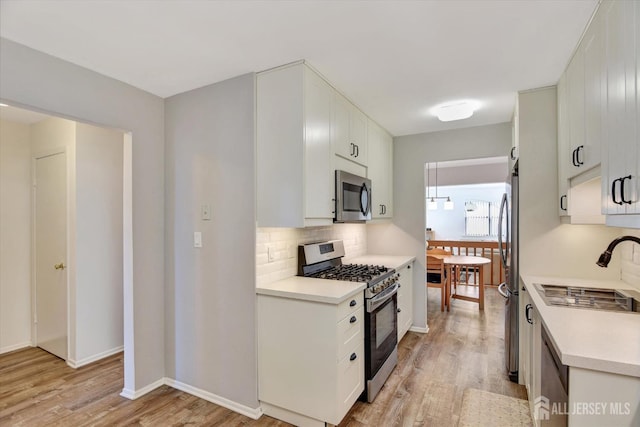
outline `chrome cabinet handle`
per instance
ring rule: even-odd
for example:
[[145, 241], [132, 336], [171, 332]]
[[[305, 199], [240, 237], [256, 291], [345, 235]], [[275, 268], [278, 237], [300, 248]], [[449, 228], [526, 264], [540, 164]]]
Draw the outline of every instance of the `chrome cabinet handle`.
[[564, 211], [567, 211], [566, 203], [567, 197], [567, 195], [562, 195], [560, 199], [560, 209]]
[[356, 353], [352, 353], [350, 357], [350, 361], [354, 361], [357, 357]]
[[527, 304], [525, 310], [525, 315], [526, 319], [529, 324], [533, 324], [533, 321], [530, 316], [530, 311], [532, 308], [532, 304]]
[[352, 316], [350, 319], [350, 323], [355, 323], [357, 320], [356, 316]]

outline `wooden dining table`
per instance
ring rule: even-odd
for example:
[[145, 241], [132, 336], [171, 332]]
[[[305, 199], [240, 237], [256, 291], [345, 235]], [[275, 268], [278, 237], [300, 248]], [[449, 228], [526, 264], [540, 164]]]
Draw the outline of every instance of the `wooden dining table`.
[[[450, 303], [452, 298], [475, 302], [479, 303], [479, 310], [484, 310], [484, 274], [483, 269], [484, 265], [491, 263], [491, 260], [487, 258], [479, 256], [461, 255], [453, 255], [449, 256], [443, 257], [443, 263], [448, 271], [445, 298], [445, 303], [447, 307], [447, 311], [450, 311]], [[451, 294], [452, 279], [455, 267], [463, 268], [468, 267], [479, 268], [479, 281], [478, 285], [479, 289], [479, 294], [477, 298], [466, 295]]]

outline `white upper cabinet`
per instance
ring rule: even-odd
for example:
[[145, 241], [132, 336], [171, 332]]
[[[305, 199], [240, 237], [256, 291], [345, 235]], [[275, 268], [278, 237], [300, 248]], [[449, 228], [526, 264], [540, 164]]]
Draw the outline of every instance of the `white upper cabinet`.
[[570, 151], [568, 112], [568, 103], [566, 85], [566, 73], [562, 75], [557, 86], [557, 105], [558, 103], [557, 113], [558, 117], [557, 122], [558, 132], [557, 136], [558, 152], [558, 209], [560, 218], [568, 216], [569, 178], [569, 164], [567, 161], [567, 156]]
[[[607, 225], [640, 228], [640, 120], [638, 91], [640, 62], [640, 2], [632, 1], [604, 0], [598, 9], [558, 86], [558, 150], [559, 197], [563, 197], [566, 189], [568, 199], [565, 206], [569, 208], [569, 214], [573, 219], [572, 206], [576, 188], [573, 184], [587, 182], [600, 174], [601, 179], [600, 199], [602, 212]], [[561, 217], [567, 214], [561, 209]]]
[[515, 106], [513, 115], [512, 126], [512, 146], [510, 151], [509, 162], [509, 169], [512, 170], [515, 163], [519, 157], [519, 102], [517, 97], [516, 99]]
[[374, 122], [369, 119], [367, 123], [368, 147], [370, 155], [367, 177], [372, 180], [372, 219], [379, 219], [391, 218], [393, 215], [393, 185], [392, 178], [393, 156], [393, 141], [391, 136], [383, 129]]
[[639, 52], [638, 29], [640, 25], [640, 6], [638, 2], [624, 1], [607, 1], [601, 5], [601, 21], [604, 28], [605, 40], [605, 71], [604, 82], [606, 89], [604, 98], [603, 131], [604, 138], [602, 172], [603, 213], [607, 214], [607, 224], [640, 228], [640, 194], [638, 178], [640, 170], [640, 139], [637, 127], [640, 123], [638, 108], [638, 64]]
[[333, 101], [332, 141], [335, 154], [364, 166], [367, 166], [367, 116], [343, 96], [335, 91]]
[[566, 73], [566, 85], [568, 106], [569, 138], [570, 158], [565, 156], [565, 161], [569, 161], [569, 177], [573, 177], [584, 170], [584, 161], [585, 151], [584, 147], [585, 133], [584, 129], [585, 123], [584, 73], [584, 54], [579, 47], [568, 66]]
[[565, 80], [566, 113], [564, 117], [566, 127], [565, 132], [567, 151], [560, 153], [561, 161], [566, 164], [567, 177], [572, 178], [599, 165], [601, 160], [602, 122], [602, 103], [603, 93], [606, 88], [603, 84], [604, 65], [603, 60], [604, 49], [602, 29], [597, 15], [589, 27], [568, 66], [564, 76]]
[[599, 17], [595, 16], [581, 44], [582, 61], [584, 62], [584, 138], [582, 142], [572, 140], [572, 149], [576, 149], [576, 162], [578, 166], [576, 172], [580, 173], [600, 164], [601, 160], [603, 100], [606, 89], [604, 82], [604, 39]]
[[259, 227], [300, 227], [332, 224], [334, 213], [334, 178], [333, 155], [331, 143], [333, 88], [304, 63], [300, 62], [257, 74], [257, 166], [257, 222]]

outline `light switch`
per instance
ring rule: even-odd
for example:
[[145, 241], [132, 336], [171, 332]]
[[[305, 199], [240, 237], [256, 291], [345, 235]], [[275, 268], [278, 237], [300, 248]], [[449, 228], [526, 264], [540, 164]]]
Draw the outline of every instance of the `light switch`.
[[197, 248], [201, 248], [202, 246], [202, 237], [201, 232], [194, 232], [194, 247]]
[[202, 205], [201, 208], [201, 219], [204, 220], [211, 220], [211, 209], [210, 205]]

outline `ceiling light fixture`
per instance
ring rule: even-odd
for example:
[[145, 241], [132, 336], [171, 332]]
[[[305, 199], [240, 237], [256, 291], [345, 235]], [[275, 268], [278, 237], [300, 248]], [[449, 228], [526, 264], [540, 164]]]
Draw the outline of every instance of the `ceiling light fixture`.
[[470, 118], [479, 107], [479, 103], [474, 101], [456, 101], [439, 105], [432, 109], [432, 114], [438, 117], [439, 120], [445, 122], [465, 119]]

